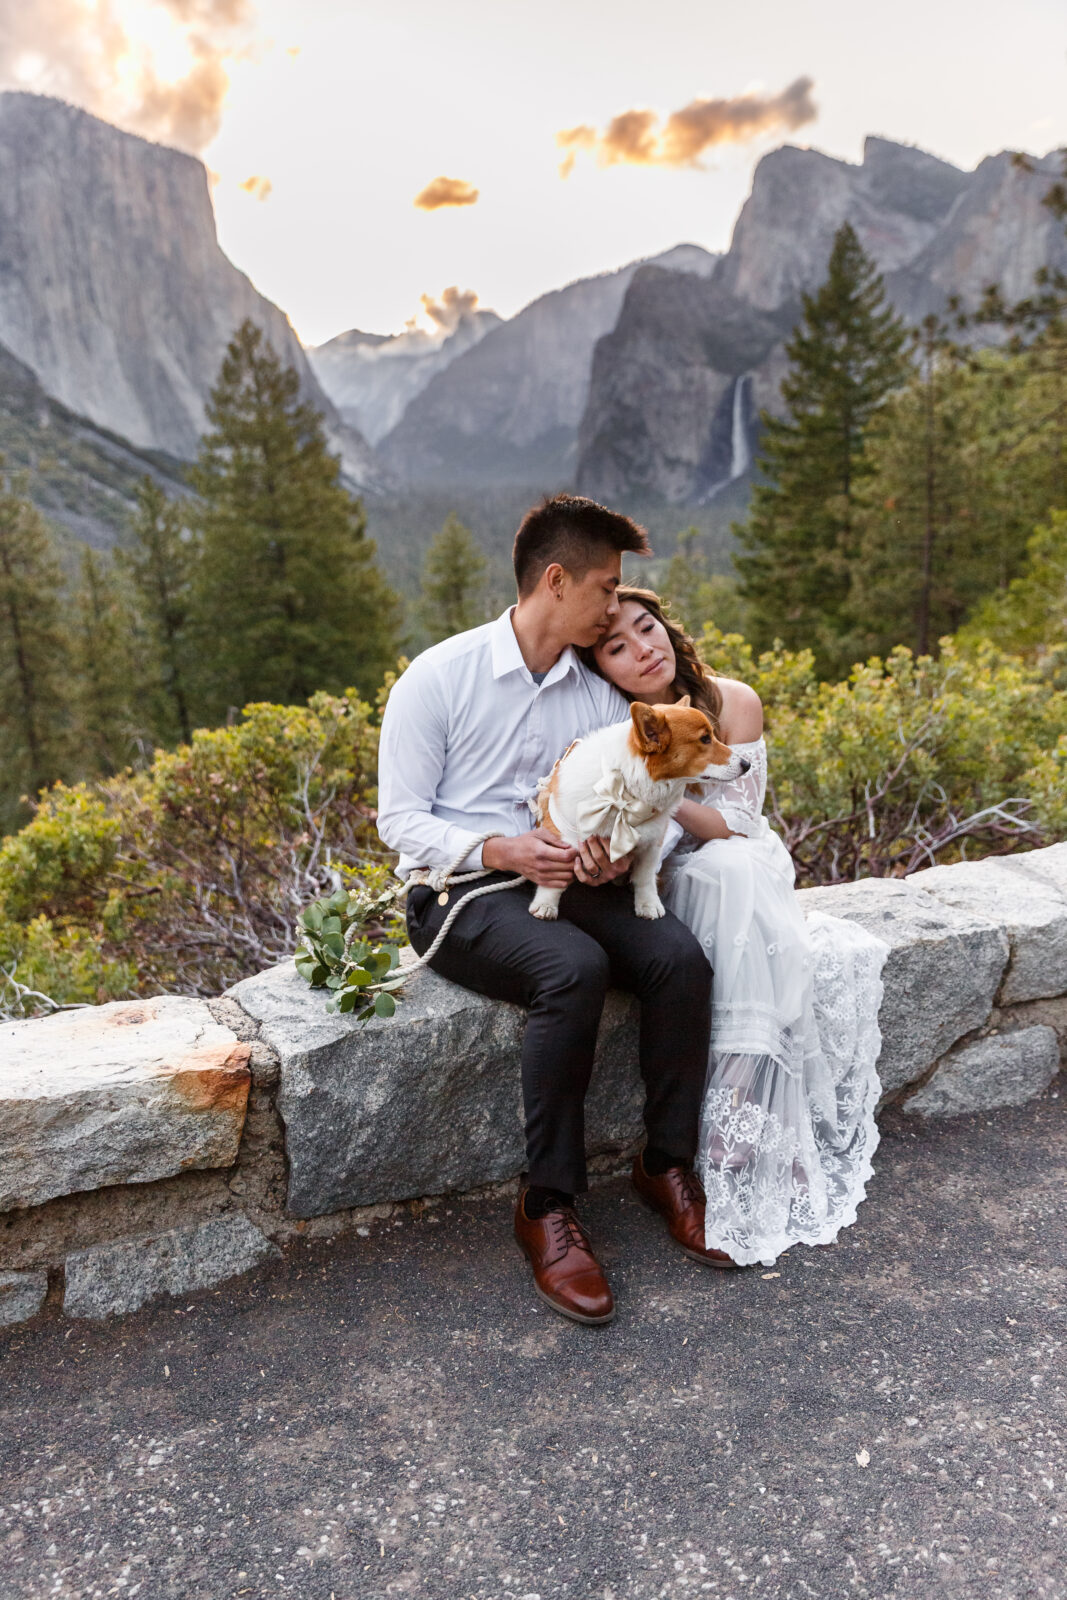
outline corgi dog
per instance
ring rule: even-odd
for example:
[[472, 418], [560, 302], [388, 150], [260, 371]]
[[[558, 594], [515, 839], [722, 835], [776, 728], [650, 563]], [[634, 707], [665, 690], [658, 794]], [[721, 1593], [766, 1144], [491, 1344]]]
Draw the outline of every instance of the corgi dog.
[[[684, 697], [675, 704], [649, 705], [634, 701], [630, 721], [606, 727], [570, 746], [539, 785], [534, 808], [538, 824], [574, 847], [595, 835], [610, 838], [609, 855], [612, 862], [633, 851], [632, 881], [636, 916], [653, 920], [666, 914], [656, 886], [658, 862], [671, 811], [683, 798], [687, 785], [700, 778], [728, 782], [748, 770], [749, 764], [717, 739], [709, 718]], [[530, 914], [543, 920], [556, 919], [563, 890], [539, 886], [529, 905]]]

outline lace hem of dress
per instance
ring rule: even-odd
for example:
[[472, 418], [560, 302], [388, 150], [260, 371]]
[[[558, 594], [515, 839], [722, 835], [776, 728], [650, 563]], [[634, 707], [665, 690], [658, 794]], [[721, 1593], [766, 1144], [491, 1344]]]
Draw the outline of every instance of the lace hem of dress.
[[[838, 1176], [842, 1186], [833, 1203], [822, 1210], [802, 1184], [798, 1187], [794, 1173], [802, 1154], [798, 1149], [795, 1130], [785, 1128], [777, 1117], [763, 1113], [759, 1107], [746, 1105], [734, 1122], [739, 1141], [732, 1151], [721, 1155], [716, 1165], [702, 1126], [701, 1150], [698, 1162], [707, 1195], [705, 1242], [709, 1248], [725, 1251], [740, 1267], [760, 1264], [769, 1267], [794, 1244], [821, 1246], [835, 1243], [842, 1229], [854, 1224], [874, 1171], [872, 1159], [881, 1140], [875, 1117], [879, 1083], [875, 1076], [870, 1095], [861, 1113], [848, 1151], [835, 1157], [826, 1150], [808, 1152], [817, 1189], [821, 1178]], [[752, 1151], [758, 1144], [761, 1160], [777, 1154], [777, 1166], [788, 1165], [794, 1172], [788, 1216], [774, 1230], [759, 1226], [755, 1215], [761, 1208], [755, 1182], [744, 1195], [744, 1182], [735, 1181], [744, 1150]], [[732, 1120], [709, 1096], [703, 1117], [716, 1123], [720, 1135]], [[781, 1174], [774, 1188], [780, 1192]]]
[[855, 1219], [873, 1171], [872, 1158], [880, 1139], [874, 1116], [881, 1089], [876, 1066], [881, 1047], [879, 1017], [886, 946], [854, 925], [813, 912], [806, 922], [815, 962], [807, 1002], [791, 1027], [773, 1019], [759, 1001], [735, 1008], [720, 999], [701, 1119], [697, 1163], [707, 1196], [706, 1243], [729, 1254], [739, 1265], [770, 1264], [793, 1244], [828, 1245]]

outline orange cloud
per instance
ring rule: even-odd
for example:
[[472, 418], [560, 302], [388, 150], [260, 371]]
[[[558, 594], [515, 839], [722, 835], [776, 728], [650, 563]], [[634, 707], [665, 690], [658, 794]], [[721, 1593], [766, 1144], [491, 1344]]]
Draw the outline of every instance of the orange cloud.
[[622, 164], [676, 167], [699, 166], [702, 153], [715, 145], [745, 142], [766, 133], [793, 130], [815, 119], [818, 110], [812, 97], [813, 79], [801, 76], [776, 96], [751, 93], [727, 99], [694, 100], [680, 110], [670, 113], [662, 124], [658, 114], [648, 109], [631, 109], [614, 116], [602, 134], [586, 123], [557, 133], [556, 144], [567, 152], [560, 166], [560, 177], [570, 176], [580, 151], [594, 152], [600, 167]]
[[420, 295], [421, 303], [428, 318], [440, 329], [446, 333], [451, 333], [465, 317], [472, 315], [478, 306], [479, 298], [475, 290], [460, 291], [457, 285], [444, 288], [439, 300], [428, 294]]
[[259, 175], [252, 175], [239, 185], [240, 189], [259, 201], [266, 201], [272, 192], [272, 183], [269, 178]]
[[[150, 0], [140, 8], [147, 22], [150, 11], [167, 14], [172, 24], [170, 71], [166, 71], [158, 55], [158, 35], [147, 27], [139, 33], [136, 12], [114, 0], [34, 0], [30, 3], [6, 5], [0, 37], [0, 86], [15, 86], [65, 98], [113, 122], [147, 136], [199, 153], [217, 134], [229, 85], [227, 63], [247, 48], [255, 21], [252, 0]], [[174, 70], [174, 45], [177, 49], [178, 71]]]
[[433, 180], [415, 197], [414, 204], [417, 208], [430, 211], [446, 207], [463, 207], [475, 204], [479, 198], [479, 189], [462, 180], [439, 176]]

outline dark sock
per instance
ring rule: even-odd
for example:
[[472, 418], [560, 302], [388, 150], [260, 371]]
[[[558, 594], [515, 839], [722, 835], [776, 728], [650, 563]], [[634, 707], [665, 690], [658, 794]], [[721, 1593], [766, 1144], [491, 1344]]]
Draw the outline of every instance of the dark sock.
[[663, 1175], [668, 1169], [678, 1167], [687, 1168], [692, 1165], [690, 1158], [670, 1154], [656, 1147], [649, 1146], [643, 1151], [642, 1162], [646, 1174], [653, 1177]]
[[572, 1207], [574, 1203], [574, 1195], [553, 1188], [530, 1185], [526, 1192], [525, 1203], [525, 1214], [529, 1220], [541, 1220], [549, 1211], [563, 1207]]

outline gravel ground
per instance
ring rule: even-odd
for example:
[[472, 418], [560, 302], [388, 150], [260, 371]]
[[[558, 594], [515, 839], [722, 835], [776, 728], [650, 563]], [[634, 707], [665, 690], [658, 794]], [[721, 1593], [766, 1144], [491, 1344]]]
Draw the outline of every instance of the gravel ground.
[[606, 1329], [584, 1329], [557, 1318], [532, 1295], [503, 1200], [453, 1202], [331, 1244], [299, 1245], [286, 1260], [236, 1284], [104, 1324], [47, 1320], [0, 1335], [0, 1596], [299, 1597], [304, 1600], [364, 1600], [411, 1595], [433, 1600], [644, 1600], [648, 1597], [972, 1597], [982, 1600], [1067, 1597], [1064, 1305], [1067, 1300], [1067, 1096], [925, 1129], [888, 1119], [869, 1201], [835, 1248], [793, 1250], [774, 1269], [715, 1274], [677, 1253], [622, 1179], [595, 1189], [583, 1208], [617, 1291], [619, 1317]]

